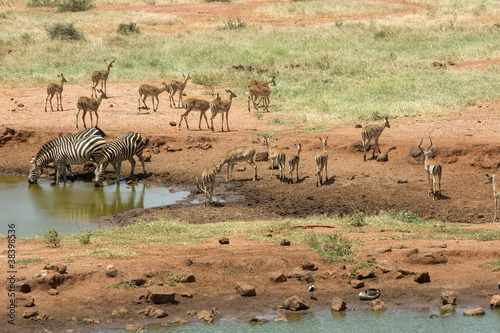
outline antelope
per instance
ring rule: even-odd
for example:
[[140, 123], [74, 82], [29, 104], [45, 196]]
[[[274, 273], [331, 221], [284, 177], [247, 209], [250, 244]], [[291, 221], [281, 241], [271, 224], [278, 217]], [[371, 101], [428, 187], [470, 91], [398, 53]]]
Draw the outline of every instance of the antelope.
[[279, 182], [284, 181], [285, 161], [286, 160], [285, 153], [281, 150], [277, 148], [271, 148], [269, 142], [269, 141], [271, 137], [268, 138], [264, 137], [264, 141], [263, 146], [266, 146], [268, 150], [269, 156], [271, 160], [271, 175], [269, 179], [273, 178], [273, 171], [274, 165], [278, 165], [280, 171], [279, 178], [278, 176]]
[[[423, 141], [423, 137], [418, 147], [421, 151], [423, 160], [424, 160], [425, 168], [428, 178], [429, 188], [429, 196], [433, 195], [433, 200], [441, 195], [441, 180], [442, 166], [441, 162], [434, 157], [435, 149], [430, 149], [433, 144], [430, 135], [429, 137], [430, 141], [430, 145], [424, 150], [420, 147]], [[436, 192], [436, 176], [439, 190]], [[432, 184], [431, 181], [431, 176], [432, 178]]]
[[226, 125], [227, 131], [231, 131], [229, 130], [228, 121], [228, 113], [230, 109], [232, 102], [232, 98], [238, 97], [235, 93], [228, 89], [227, 88], [226, 92], [230, 93], [229, 100], [219, 100], [218, 102], [210, 104], [211, 124], [212, 133], [214, 130], [213, 120], [219, 112], [220, 112], [222, 116], [221, 131], [223, 132], [224, 115], [225, 113]]
[[[268, 87], [269, 84], [274, 85], [276, 85], [273, 77], [269, 77], [268, 81], [266, 82], [262, 81], [258, 81], [254, 80], [250, 81], [247, 86], [250, 90], [251, 86], [257, 85], [258, 86]], [[262, 97], [261, 100], [256, 104], [259, 105], [261, 101], [262, 103]]]
[[381, 125], [368, 125], [362, 128], [361, 133], [363, 146], [364, 156], [364, 161], [366, 161], [366, 156], [367, 146], [369, 149], [369, 144], [372, 139], [374, 140], [373, 154], [371, 158], [375, 158], [375, 152], [377, 148], [379, 153], [381, 152], [378, 141], [380, 135], [385, 128], [390, 128], [390, 123], [389, 125], [388, 117], [385, 117], [385, 122]]
[[96, 116], [96, 127], [98, 127], [98, 120], [99, 116], [97, 111], [101, 103], [103, 98], [108, 98], [105, 92], [100, 89], [97, 91], [102, 94], [100, 96], [97, 100], [92, 98], [84, 97], [80, 97], [77, 102], [77, 107], [78, 111], [76, 117], [76, 127], [78, 130], [78, 117], [81, 110], [83, 109], [82, 119], [84, 124], [84, 128], [86, 128], [85, 117], [86, 113], [89, 112], [91, 121], [91, 127], [93, 127], [92, 112], [95, 112]]
[[[194, 98], [189, 98], [184, 101], [184, 105], [185, 111], [181, 116], [178, 128], [180, 130], [183, 118], [185, 120], [186, 126], [189, 131], [189, 128], [187, 118], [188, 114], [193, 110], [200, 111], [199, 128], [201, 131], [201, 121], [203, 116], [206, 121], [207, 127], [210, 129], [206, 115], [206, 111], [210, 108], [210, 103], [207, 101], [202, 99]], [[218, 93], [216, 99], [220, 100]], [[214, 103], [215, 100], [211, 102]]]
[[[145, 101], [148, 96], [151, 96], [153, 105], [153, 111], [156, 112], [158, 108], [159, 104], [159, 102], [158, 95], [163, 92], [169, 89], [165, 82], [162, 82], [163, 88], [157, 88], [151, 85], [145, 84], [141, 85], [139, 88], [139, 106], [138, 108], [140, 111], [141, 107], [141, 97], [144, 96], [142, 100], [142, 101], [144, 105], [144, 109], [149, 109], [146, 104]], [[155, 109], [154, 102], [154, 101], [155, 97], [157, 101], [157, 105]]]
[[205, 208], [207, 205], [207, 200], [211, 206], [212, 202], [213, 204], [212, 198], [215, 180], [216, 176], [219, 172], [219, 170], [214, 164], [214, 166], [203, 169], [202, 174], [202, 184], [203, 188], [202, 189], [199, 185], [198, 177], [196, 177], [196, 186], [197, 186], [199, 190], [203, 192], [205, 196]]
[[494, 223], [497, 219], [497, 212], [500, 200], [500, 193], [497, 193], [496, 190], [496, 181], [495, 174], [490, 175], [486, 174], [487, 179], [488, 180], [484, 183], [487, 184], [491, 183], [493, 187], [493, 195], [495, 202], [494, 217], [493, 221]]
[[270, 78], [268, 82], [263, 85], [256, 81], [252, 81], [249, 83], [248, 102], [248, 110], [250, 113], [250, 101], [252, 101], [254, 106], [256, 110], [258, 110], [257, 106], [255, 102], [260, 97], [263, 102], [264, 109], [268, 112], [268, 106], [270, 102], [269, 97], [272, 90], [272, 85], [276, 86], [274, 79]]
[[96, 98], [97, 98], [97, 92], [98, 92], [96, 88], [99, 82], [101, 82], [101, 88], [105, 93], [106, 91], [106, 82], [108, 78], [110, 70], [111, 67], [115, 60], [109, 61], [104, 60], [107, 64], [107, 70], [103, 71], [96, 71], [92, 72], [91, 76], [92, 82], [92, 92], [91, 97], [94, 97], [94, 93]]
[[51, 110], [53, 112], [52, 100], [55, 94], [56, 96], [56, 110], [59, 111], [59, 104], [61, 107], [61, 111], [63, 111], [62, 100], [62, 96], [63, 86], [64, 82], [67, 82], [62, 73], [61, 74], [57, 76], [61, 78], [61, 83], [60, 85], [53, 83], [49, 83], [46, 88], [47, 94], [45, 109], [45, 112], [47, 112], [47, 103], [50, 102]]
[[180, 108], [183, 103], [182, 96], [185, 95], [183, 92], [187, 84], [187, 81], [191, 78], [189, 73], [187, 76], [183, 76], [185, 80], [184, 81], [174, 80], [167, 80], [166, 83], [169, 88], [169, 96], [170, 106], [172, 109], [172, 102], [175, 108], [175, 102], [174, 96], [178, 90], [179, 92], [179, 102], [178, 104]]
[[322, 150], [321, 150], [316, 154], [315, 158], [317, 169], [317, 182], [316, 186], [319, 187], [317, 186], [323, 185], [322, 176], [323, 167], [325, 170], [325, 181], [328, 181], [327, 165], [328, 161], [328, 153], [326, 149], [328, 137], [328, 135], [325, 139], [319, 138], [322, 143]]
[[288, 160], [289, 166], [289, 183], [290, 181], [293, 185], [293, 172], [296, 168], [297, 177], [297, 181], [299, 181], [298, 170], [300, 158], [300, 153], [302, 148], [300, 143], [299, 145], [294, 144], [297, 149], [297, 154]]
[[254, 161], [254, 159], [256, 152], [254, 148], [245, 146], [243, 147], [237, 147], [229, 150], [221, 160], [217, 167], [219, 173], [223, 165], [227, 163], [227, 173], [226, 182], [232, 181], [232, 177], [234, 166], [237, 162], [245, 161], [251, 165], [254, 169], [254, 174], [253, 181], [257, 180], [257, 166]]

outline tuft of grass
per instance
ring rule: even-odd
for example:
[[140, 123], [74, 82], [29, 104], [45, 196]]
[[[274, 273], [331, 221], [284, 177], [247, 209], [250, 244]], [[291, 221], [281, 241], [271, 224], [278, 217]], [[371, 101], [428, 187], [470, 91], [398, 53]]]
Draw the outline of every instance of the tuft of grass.
[[92, 234], [92, 231], [88, 229], [86, 230], [75, 234], [75, 237], [78, 241], [80, 243], [83, 245], [86, 245], [90, 243], [90, 239]]
[[73, 23], [56, 23], [51, 26], [46, 28], [46, 32], [51, 40], [59, 39], [62, 40], [81, 40], [85, 38], [83, 34], [75, 28]]
[[95, 7], [94, 3], [93, 5], [93, 0], [60, 0], [56, 7], [58, 8], [57, 12], [77, 12], [86, 11]]
[[130, 24], [121, 23], [118, 28], [117, 31], [118, 34], [125, 35], [136, 34], [140, 34], [140, 30], [136, 23], [128, 23]]
[[19, 265], [27, 265], [33, 263], [40, 263], [44, 261], [46, 259], [42, 258], [25, 258], [17, 260], [16, 259], [16, 264]]
[[498, 260], [496, 260], [488, 263], [490, 266], [493, 272], [494, 271], [500, 271], [500, 259]]
[[166, 279], [166, 281], [169, 286], [173, 286], [177, 283], [185, 283], [186, 281], [186, 274], [180, 273], [175, 274], [173, 273], [169, 273]]
[[137, 287], [129, 281], [126, 281], [122, 280], [122, 281], [115, 283], [111, 283], [106, 286], [107, 289], [111, 288], [120, 289], [134, 289]]
[[353, 214], [348, 215], [344, 217], [344, 221], [345, 219], [350, 227], [358, 227], [356, 228], [362, 227], [366, 225], [365, 216], [364, 212], [356, 210]]
[[60, 246], [61, 238], [62, 240], [61, 236], [57, 230], [53, 227], [52, 227], [47, 230], [48, 231], [43, 231], [41, 235], [40, 236], [43, 241], [49, 245], [56, 248]]
[[223, 27], [218, 27], [217, 30], [235, 30], [242, 29], [246, 28], [247, 24], [244, 22], [238, 17], [233, 21], [233, 19], [230, 19], [226, 22], [225, 22]]
[[335, 264], [343, 262], [353, 262], [355, 258], [354, 259], [355, 250], [353, 246], [353, 241], [343, 238], [340, 233], [323, 234], [307, 233], [304, 238], [305, 243], [309, 245], [312, 249], [321, 254], [326, 261], [332, 264]]

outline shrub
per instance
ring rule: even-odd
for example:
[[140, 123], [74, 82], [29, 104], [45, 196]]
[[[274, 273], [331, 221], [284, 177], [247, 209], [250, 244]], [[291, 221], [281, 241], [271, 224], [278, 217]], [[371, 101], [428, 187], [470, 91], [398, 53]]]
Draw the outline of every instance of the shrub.
[[92, 1], [93, 0], [61, 0], [61, 1], [57, 6], [58, 10], [56, 11], [61, 12], [73, 12], [86, 11], [90, 9], [95, 7]]
[[219, 27], [218, 30], [231, 30], [242, 29], [246, 27], [247, 25], [244, 21], [243, 23], [239, 17], [238, 18], [237, 16], [236, 21], [234, 21], [231, 19], [225, 23], [223, 27]]
[[86, 245], [90, 243], [90, 239], [92, 232], [92, 231], [88, 229], [85, 231], [83, 231], [76, 234], [76, 238], [81, 244]]
[[59, 234], [55, 228], [52, 227], [42, 233], [41, 238], [44, 242], [52, 246], [53, 247], [59, 247], [61, 240], [61, 235]]
[[68, 40], [77, 40], [84, 39], [84, 35], [80, 32], [74, 27], [73, 23], [57, 23], [45, 29], [51, 40], [57, 39]]
[[124, 23], [120, 24], [117, 30], [117, 33], [123, 35], [129, 35], [133, 33], [140, 34], [140, 32], [139, 27], [135, 24], [137, 23], [131, 23], [127, 24]]
[[365, 219], [365, 215], [363, 212], [359, 211], [356, 210], [353, 214], [346, 216], [345, 219], [350, 227], [362, 227], [366, 225]]

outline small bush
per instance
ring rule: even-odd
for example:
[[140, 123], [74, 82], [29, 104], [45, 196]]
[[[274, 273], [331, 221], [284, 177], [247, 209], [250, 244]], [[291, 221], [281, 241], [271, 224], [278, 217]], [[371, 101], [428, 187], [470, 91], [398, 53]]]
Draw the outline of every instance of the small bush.
[[90, 239], [92, 232], [91, 230], [87, 229], [86, 231], [80, 232], [76, 234], [76, 238], [81, 244], [86, 245], [90, 243]]
[[92, 1], [93, 0], [61, 0], [57, 6], [58, 10], [56, 11], [61, 12], [75, 12], [86, 11], [95, 7]]
[[355, 250], [352, 245], [352, 241], [342, 238], [341, 234], [335, 233], [325, 235], [321, 235], [312, 233], [308, 233], [305, 237], [305, 243], [312, 247], [315, 251], [321, 253], [323, 257], [326, 261], [330, 263], [335, 264], [342, 262], [348, 262], [354, 260], [354, 256]]
[[107, 285], [107, 289], [111, 288], [120, 289], [134, 289], [137, 287], [129, 281], [123, 281], [122, 279], [122, 281], [115, 283], [111, 283]]
[[219, 27], [218, 30], [233, 30], [242, 29], [246, 27], [247, 25], [244, 21], [243, 23], [239, 17], [238, 18], [237, 16], [236, 21], [234, 21], [231, 19], [225, 23], [223, 27]]
[[186, 281], [186, 275], [184, 274], [177, 274], [169, 273], [166, 280], [169, 286], [173, 286], [177, 283], [185, 283]]
[[123, 35], [129, 35], [134, 33], [136, 34], [140, 34], [140, 32], [139, 27], [135, 24], [137, 23], [133, 23], [127, 24], [123, 23], [121, 24], [120, 24], [117, 30], [117, 33]]
[[45, 29], [51, 40], [57, 39], [68, 40], [77, 40], [84, 39], [84, 35], [80, 32], [74, 27], [73, 23], [57, 23]]
[[41, 238], [44, 242], [53, 247], [59, 247], [60, 245], [61, 240], [61, 236], [57, 231], [55, 228], [52, 227], [42, 233]]
[[356, 211], [354, 214], [346, 216], [345, 219], [350, 227], [362, 227], [366, 225], [365, 219], [365, 215], [364, 213], [360, 211]]

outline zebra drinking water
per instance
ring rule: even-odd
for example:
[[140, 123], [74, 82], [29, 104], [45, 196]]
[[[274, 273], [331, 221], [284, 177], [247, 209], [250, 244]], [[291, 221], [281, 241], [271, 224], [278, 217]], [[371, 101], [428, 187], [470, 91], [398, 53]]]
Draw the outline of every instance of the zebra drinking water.
[[129, 177], [133, 177], [136, 162], [133, 156], [136, 155], [140, 160], [142, 164], [144, 175], [146, 175], [146, 171], [144, 159], [142, 155], [144, 146], [148, 144], [149, 140], [143, 141], [142, 136], [135, 132], [126, 132], [116, 138], [108, 144], [106, 149], [100, 160], [96, 162], [98, 165], [95, 170], [95, 186], [99, 187], [102, 183], [104, 179], [104, 173], [108, 164], [112, 164], [116, 175], [116, 182], [120, 181], [121, 162], [125, 160], [129, 160], [131, 167], [131, 171]]
[[65, 165], [78, 164], [83, 164], [91, 159], [94, 161], [100, 160], [106, 148], [106, 141], [100, 136], [95, 135], [75, 141], [63, 142], [49, 150], [36, 157], [34, 155], [31, 161], [32, 165], [29, 172], [28, 181], [30, 184], [34, 184], [43, 172], [43, 168], [47, 166], [49, 163], [53, 162], [56, 169], [56, 179], [54, 184], [58, 184], [61, 174], [65, 183], [66, 181], [66, 170]]

